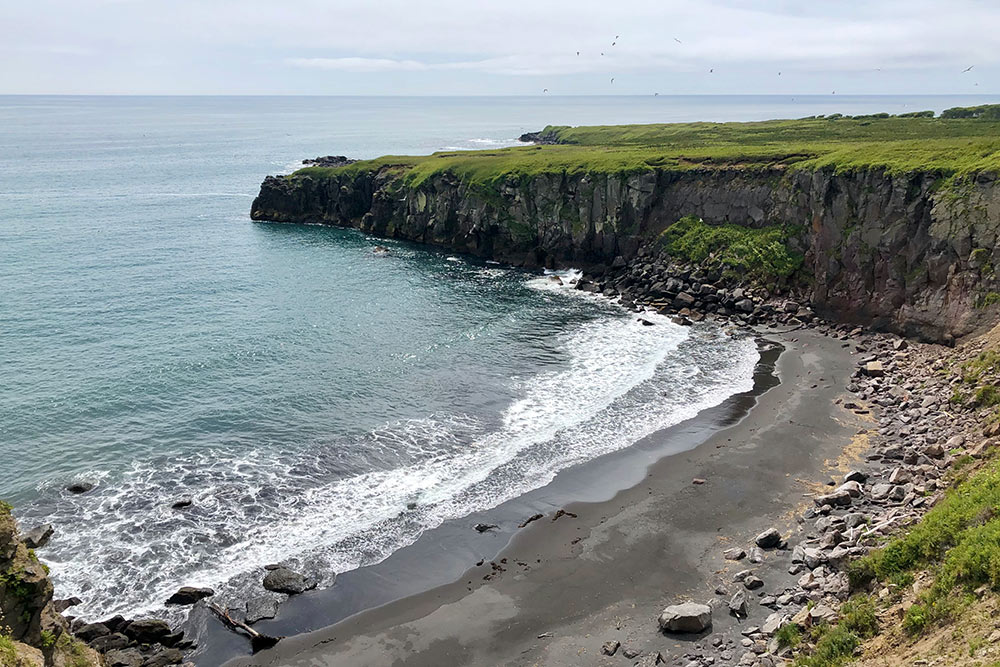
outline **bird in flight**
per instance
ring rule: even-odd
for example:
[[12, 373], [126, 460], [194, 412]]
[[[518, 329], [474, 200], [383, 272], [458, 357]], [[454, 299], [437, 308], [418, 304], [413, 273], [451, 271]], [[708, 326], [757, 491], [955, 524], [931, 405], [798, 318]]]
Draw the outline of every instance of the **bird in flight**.
[[577, 51], [576, 54], [578, 56], [580, 55], [580, 51]]
[[782, 73], [780, 71], [776, 74], [779, 76], [781, 76]]
[[601, 52], [600, 55], [603, 56], [605, 55], [604, 52]]
[[616, 41], [613, 41], [611, 45], [612, 47], [616, 45]]
[[610, 80], [610, 83], [613, 84], [614, 82], [614, 78], [613, 76]]
[[547, 93], [549, 89], [545, 88], [543, 89], [543, 93]]
[[675, 37], [674, 36], [674, 41], [680, 44], [684, 43], [683, 42], [677, 38]]
[[657, 92], [653, 94], [655, 95], [653, 96], [657, 96], [660, 94]]
[[972, 70], [974, 66], [970, 66], [964, 70], [963, 69], [963, 73], [964, 73], [968, 72]]

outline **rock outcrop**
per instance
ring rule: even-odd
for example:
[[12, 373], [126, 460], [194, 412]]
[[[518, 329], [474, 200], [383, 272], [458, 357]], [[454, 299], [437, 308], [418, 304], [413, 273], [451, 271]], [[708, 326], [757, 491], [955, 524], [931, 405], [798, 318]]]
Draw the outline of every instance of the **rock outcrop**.
[[100, 666], [101, 662], [97, 653], [73, 637], [66, 621], [56, 610], [52, 602], [53, 589], [45, 567], [23, 541], [8, 505], [0, 503], [0, 637], [10, 641], [17, 660], [26, 665], [73, 665], [77, 667]]
[[641, 248], [651, 247], [666, 228], [684, 216], [695, 215], [712, 225], [726, 223], [757, 227], [779, 224], [798, 230], [790, 241], [806, 260], [795, 280], [810, 291], [813, 310], [826, 319], [866, 325], [928, 340], [945, 341], [970, 333], [995, 315], [992, 304], [1000, 299], [1000, 284], [992, 269], [999, 262], [1000, 194], [995, 175], [983, 174], [943, 187], [940, 173], [924, 172], [897, 175], [874, 169], [838, 174], [833, 169], [791, 170], [780, 167], [749, 169], [727, 166], [686, 169], [654, 168], [638, 173], [541, 173], [530, 176], [511, 176], [486, 184], [443, 171], [422, 179], [406, 179], [405, 169], [383, 164], [379, 167], [266, 178], [250, 214], [257, 221], [304, 222], [354, 227], [370, 234], [427, 243], [476, 256], [526, 266], [610, 266], [633, 261]]

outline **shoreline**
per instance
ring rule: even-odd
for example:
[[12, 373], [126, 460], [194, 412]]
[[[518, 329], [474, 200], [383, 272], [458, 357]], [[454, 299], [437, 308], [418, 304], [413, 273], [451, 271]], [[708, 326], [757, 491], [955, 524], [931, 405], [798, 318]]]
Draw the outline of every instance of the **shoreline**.
[[[759, 356], [753, 371], [753, 388], [737, 393], [683, 421], [650, 434], [622, 450], [611, 452], [560, 471], [552, 481], [495, 507], [449, 521], [421, 535], [417, 541], [394, 552], [383, 561], [338, 575], [335, 585], [288, 598], [281, 604], [278, 618], [257, 622], [253, 628], [266, 634], [293, 637], [323, 630], [349, 618], [461, 580], [475, 563], [498, 558], [523, 532], [547, 523], [554, 512], [581, 503], [609, 502], [619, 493], [642, 483], [651, 468], [665, 459], [686, 454], [719, 432], [746, 418], [762, 396], [780, 384], [775, 367], [785, 349], [774, 341], [780, 334], [771, 331], [754, 333]], [[195, 608], [184, 626], [189, 635], [198, 639], [199, 649], [188, 657], [199, 665], [215, 665], [247, 655], [248, 647], [244, 639], [220, 627], [203, 608]], [[521, 530], [519, 523], [536, 514], [545, 514], [545, 520]], [[496, 524], [497, 529], [479, 533], [473, 528], [477, 523]]]
[[[650, 638], [664, 650], [662, 634], [645, 632], [647, 623], [671, 597], [687, 594], [702, 600], [711, 599], [715, 582], [701, 571], [721, 564], [719, 536], [751, 537], [801, 505], [800, 493], [808, 487], [798, 477], [815, 478], [828, 458], [837, 458], [862, 421], [835, 404], [856, 365], [845, 341], [806, 330], [792, 333], [761, 332], [786, 346], [776, 363], [778, 383], [755, 396], [750, 410], [734, 422], [716, 429], [692, 449], [657, 458], [637, 483], [618, 491], [610, 499], [568, 504], [565, 509], [579, 516], [553, 523], [547, 517], [513, 536], [500, 555], [496, 574], [487, 561], [453, 582], [361, 612], [326, 628], [287, 638], [273, 650], [225, 663], [231, 667], [252, 665], [344, 664], [442, 664], [493, 664], [544, 659], [546, 664], [583, 664], [600, 659], [600, 644], [617, 635], [646, 652]], [[738, 628], [717, 611], [715, 636]], [[611, 633], [598, 631], [612, 617], [633, 619]], [[778, 490], [780, 513], [769, 507], [767, 490]], [[413, 640], [394, 644], [394, 635], [419, 639], [426, 649], [415, 651]], [[766, 562], [759, 567], [775, 580], [782, 574]], [[506, 639], [502, 646], [492, 639], [499, 629]], [[706, 479], [705, 484], [691, 484], [694, 477]], [[654, 592], [666, 584], [672, 593]], [[801, 447], [803, 438], [813, 441], [810, 447]], [[812, 418], [808, 426], [794, 417]], [[537, 639], [549, 631], [553, 638]]]

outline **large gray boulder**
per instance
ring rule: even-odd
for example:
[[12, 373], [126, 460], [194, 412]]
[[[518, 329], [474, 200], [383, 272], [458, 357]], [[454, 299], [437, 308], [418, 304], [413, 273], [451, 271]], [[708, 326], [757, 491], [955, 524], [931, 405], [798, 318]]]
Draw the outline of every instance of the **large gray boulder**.
[[263, 581], [264, 588], [271, 591], [291, 595], [299, 594], [316, 587], [316, 583], [307, 578], [303, 575], [283, 567], [280, 567], [269, 572], [265, 577]]
[[668, 632], [685, 633], [700, 633], [712, 626], [712, 617], [711, 606], [689, 602], [666, 607], [661, 613], [658, 620], [661, 630]]

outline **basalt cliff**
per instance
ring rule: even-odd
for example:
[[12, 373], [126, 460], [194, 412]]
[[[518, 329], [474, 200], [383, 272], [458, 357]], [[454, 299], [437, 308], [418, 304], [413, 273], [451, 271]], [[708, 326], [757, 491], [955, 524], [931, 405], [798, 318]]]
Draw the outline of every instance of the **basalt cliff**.
[[257, 221], [314, 223], [356, 228], [371, 235], [421, 242], [480, 257], [531, 267], [583, 267], [599, 278], [614, 267], [629, 266], [658, 245], [662, 233], [682, 217], [695, 215], [709, 225], [739, 225], [758, 229], [778, 225], [790, 230], [789, 244], [804, 260], [790, 284], [806, 295], [816, 313], [834, 321], [860, 324], [929, 340], [946, 341], [971, 333], [992, 318], [1000, 286], [993, 269], [1000, 260], [997, 244], [1000, 221], [1000, 191], [995, 173], [983, 172], [951, 180], [935, 169], [895, 172], [879, 167], [839, 170], [833, 166], [806, 168], [779, 159], [767, 164], [728, 163], [656, 167], [621, 172], [576, 170], [500, 174], [488, 182], [444, 168], [419, 179], [390, 160], [323, 171], [305, 169], [290, 176], [266, 177], [250, 214]]

